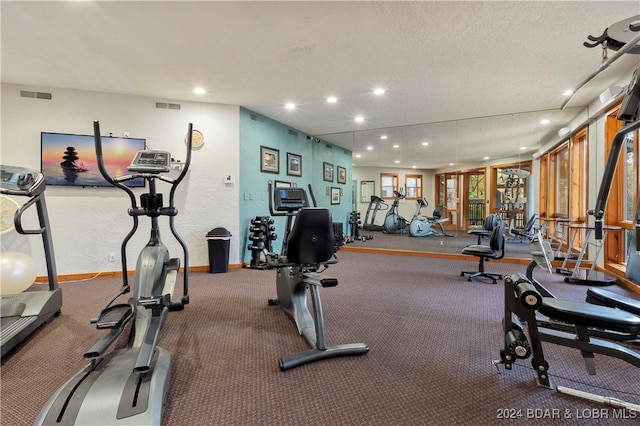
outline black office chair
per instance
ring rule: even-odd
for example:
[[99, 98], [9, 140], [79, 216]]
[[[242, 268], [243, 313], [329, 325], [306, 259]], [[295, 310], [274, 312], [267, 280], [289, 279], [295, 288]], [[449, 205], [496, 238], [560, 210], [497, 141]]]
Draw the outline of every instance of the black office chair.
[[496, 227], [493, 229], [489, 245], [471, 245], [466, 247], [462, 250], [462, 254], [472, 255], [480, 258], [478, 271], [465, 271], [461, 272], [460, 277], [469, 274], [468, 281], [472, 281], [473, 278], [480, 277], [485, 277], [491, 279], [493, 284], [497, 284], [497, 279], [503, 279], [502, 275], [493, 273], [489, 273], [485, 271], [485, 260], [498, 259], [504, 257], [504, 245], [505, 236], [504, 238], [505, 222], [501, 220]]
[[478, 245], [482, 244], [482, 239], [486, 237], [490, 237], [493, 231], [496, 226], [501, 220], [500, 215], [493, 213], [486, 217], [484, 221], [482, 226], [478, 227], [473, 227], [468, 230], [466, 234], [478, 236], [476, 237], [478, 238], [477, 243]]

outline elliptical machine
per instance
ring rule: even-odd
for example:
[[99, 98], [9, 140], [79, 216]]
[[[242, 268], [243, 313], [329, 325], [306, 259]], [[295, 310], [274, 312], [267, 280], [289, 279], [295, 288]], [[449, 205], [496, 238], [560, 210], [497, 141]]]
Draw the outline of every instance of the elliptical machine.
[[[91, 362], [59, 389], [49, 400], [33, 424], [68, 424], [161, 425], [170, 379], [170, 353], [156, 345], [167, 312], [181, 310], [189, 303], [188, 286], [188, 248], [174, 228], [174, 218], [178, 212], [174, 204], [175, 190], [186, 175], [191, 161], [192, 125], [188, 126], [187, 154], [182, 173], [174, 179], [161, 175], [170, 171], [171, 154], [165, 151], [139, 150], [127, 171], [132, 174], [114, 178], [107, 173], [104, 165], [99, 123], [94, 121], [95, 144], [98, 167], [103, 177], [111, 184], [125, 191], [132, 201], [128, 212], [133, 220], [133, 226], [121, 245], [123, 285], [118, 294], [111, 298], [97, 317], [90, 320], [99, 329], [109, 330], [107, 334], [83, 355]], [[126, 303], [114, 304], [115, 299], [131, 291], [127, 276], [126, 245], [137, 230], [140, 215], [151, 218], [151, 233], [149, 241], [139, 254], [134, 277], [133, 296]], [[171, 301], [180, 264], [180, 258], [170, 258], [167, 247], [160, 240], [158, 216], [168, 216], [171, 232], [182, 247], [184, 259], [183, 294], [175, 301]], [[140, 196], [139, 208], [133, 191], [122, 183], [136, 178], [144, 178], [149, 185], [149, 192]], [[129, 339], [124, 349], [105, 353], [123, 332], [130, 323]], [[156, 179], [171, 184], [168, 207], [163, 206], [162, 195], [156, 191]]]
[[[295, 324], [299, 332], [307, 341], [311, 349], [279, 358], [280, 371], [285, 371], [307, 363], [340, 356], [359, 355], [369, 352], [368, 344], [360, 343], [333, 345], [327, 345], [320, 291], [320, 287], [334, 287], [338, 285], [338, 279], [321, 273], [328, 265], [337, 263], [335, 239], [331, 214], [327, 208], [310, 208], [304, 188], [289, 188], [279, 187], [274, 190], [270, 181], [268, 185], [270, 216], [286, 216], [285, 232], [280, 254], [265, 252], [265, 258], [270, 267], [277, 269], [276, 287], [277, 299], [269, 299], [269, 306], [279, 305]], [[311, 294], [312, 314], [307, 303], [307, 288]]]
[[398, 191], [394, 191], [395, 198], [393, 203], [386, 215], [383, 227], [383, 232], [391, 234], [400, 233], [406, 233], [408, 230], [407, 222], [406, 219], [398, 214], [399, 203], [400, 199], [404, 199], [406, 197]]
[[[411, 221], [409, 227], [409, 232], [412, 237], [439, 236], [453, 236], [446, 234], [443, 224], [444, 220], [442, 218], [442, 205], [437, 206], [433, 213], [433, 217], [429, 218], [420, 219], [420, 213], [422, 208], [428, 206], [428, 203], [425, 198], [417, 199], [417, 208]], [[432, 227], [436, 225], [440, 227], [440, 232], [435, 231]]]

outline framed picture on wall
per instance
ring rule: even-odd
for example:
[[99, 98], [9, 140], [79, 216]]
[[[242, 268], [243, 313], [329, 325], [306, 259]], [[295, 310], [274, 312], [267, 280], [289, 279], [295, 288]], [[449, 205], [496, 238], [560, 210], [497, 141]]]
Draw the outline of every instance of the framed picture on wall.
[[324, 181], [333, 182], [334, 180], [334, 168], [333, 164], [325, 162], [323, 162], [323, 179]]
[[337, 166], [337, 183], [344, 184], [346, 184], [346, 168], [339, 166]]
[[264, 146], [260, 146], [260, 172], [274, 173], [279, 174], [279, 150], [271, 148]]
[[292, 176], [296, 176], [300, 177], [302, 175], [301, 162], [301, 156], [296, 154], [291, 153], [287, 153], [287, 175]]
[[291, 182], [281, 181], [275, 180], [274, 183], [274, 187], [278, 188], [279, 187], [284, 187], [289, 188], [293, 186]]
[[341, 191], [340, 188], [334, 187], [332, 187], [331, 190], [331, 205], [336, 205], [340, 204], [340, 195]]

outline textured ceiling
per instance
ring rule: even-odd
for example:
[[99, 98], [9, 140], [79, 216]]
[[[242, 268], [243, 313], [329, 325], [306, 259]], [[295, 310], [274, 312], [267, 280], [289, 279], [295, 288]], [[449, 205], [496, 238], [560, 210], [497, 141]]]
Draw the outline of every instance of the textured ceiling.
[[[640, 1], [374, 2], [301, 2], [121, 1], [19, 2], [1, 1], [2, 82], [35, 87], [71, 88], [147, 96], [162, 100], [185, 100], [240, 105], [313, 136], [319, 135], [363, 155], [354, 161], [355, 165], [394, 166], [394, 160], [407, 167], [436, 168], [451, 162], [470, 165], [487, 155], [493, 159], [533, 152], [573, 119], [578, 111], [638, 64], [640, 56], [627, 54], [578, 92], [565, 111], [560, 111], [563, 91], [574, 88], [600, 65], [602, 50], [582, 47], [588, 35], [598, 36], [612, 24], [640, 13]], [[373, 96], [372, 89], [380, 86], [388, 90], [384, 96]], [[190, 92], [198, 85], [208, 90], [203, 97]], [[552, 121], [545, 129], [538, 125], [541, 117]], [[339, 98], [335, 105], [324, 101], [330, 94]], [[283, 107], [288, 101], [298, 105], [292, 112]], [[394, 136], [381, 143], [379, 137], [383, 132]], [[355, 115], [363, 115], [364, 123], [354, 123]], [[414, 150], [425, 139], [431, 145]]]

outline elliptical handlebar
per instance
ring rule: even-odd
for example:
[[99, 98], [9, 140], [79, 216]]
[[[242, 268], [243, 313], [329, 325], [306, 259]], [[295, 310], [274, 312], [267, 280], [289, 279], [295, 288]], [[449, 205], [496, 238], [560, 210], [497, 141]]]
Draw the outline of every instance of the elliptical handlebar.
[[94, 136], [96, 155], [98, 168], [104, 179], [114, 186], [124, 190], [130, 197], [132, 201], [132, 207], [136, 207], [135, 195], [131, 189], [122, 183], [123, 182], [141, 177], [145, 179], [159, 179], [172, 185], [169, 202], [171, 207], [173, 207], [173, 196], [176, 188], [186, 176], [190, 166], [192, 150], [192, 139], [193, 123], [188, 123], [187, 150], [186, 159], [180, 175], [174, 179], [169, 178], [150, 173], [136, 173], [115, 178], [109, 175], [104, 165], [102, 140], [100, 132], [100, 126], [99, 121], [95, 120], [93, 125], [94, 129]]
[[317, 204], [311, 184], [308, 184], [308, 190], [314, 207], [317, 207]]
[[[132, 205], [132, 207], [136, 208], [136, 200], [135, 195], [131, 189], [109, 175], [104, 165], [102, 143], [99, 121], [95, 120], [93, 124], [94, 132], [94, 140], [95, 144], [96, 156], [98, 168], [100, 172], [104, 179], [111, 184], [123, 190], [127, 193], [130, 198]], [[129, 175], [126, 176], [128, 179]]]
[[[174, 217], [179, 213], [174, 204], [174, 197], [175, 191], [186, 175], [189, 169], [191, 161], [193, 123], [188, 124], [186, 159], [181, 172], [177, 178], [173, 179], [159, 174], [169, 171], [169, 168], [144, 167], [136, 168], [131, 167], [135, 173], [119, 177], [111, 177], [104, 166], [103, 151], [99, 120], [93, 123], [97, 165], [103, 178], [112, 185], [125, 191], [130, 198], [131, 206], [128, 210], [128, 214], [132, 217], [133, 223], [132, 228], [124, 239], [121, 248], [123, 283], [121, 294], [129, 292], [126, 246], [137, 230], [139, 216], [151, 217], [153, 230], [157, 225], [157, 216], [168, 216], [170, 230], [183, 249], [184, 263], [183, 281], [184, 289], [183, 294], [178, 301], [169, 303], [169, 310], [181, 310], [185, 304], [189, 303], [188, 288], [189, 260], [188, 249], [184, 241], [177, 232], [174, 225]], [[135, 196], [132, 189], [121, 183], [139, 177], [149, 181], [150, 193], [141, 196], [142, 207], [138, 207]], [[155, 206], [155, 178], [170, 184], [169, 207], [161, 206], [162, 198]], [[162, 155], [170, 155], [169, 153], [154, 151]]]

